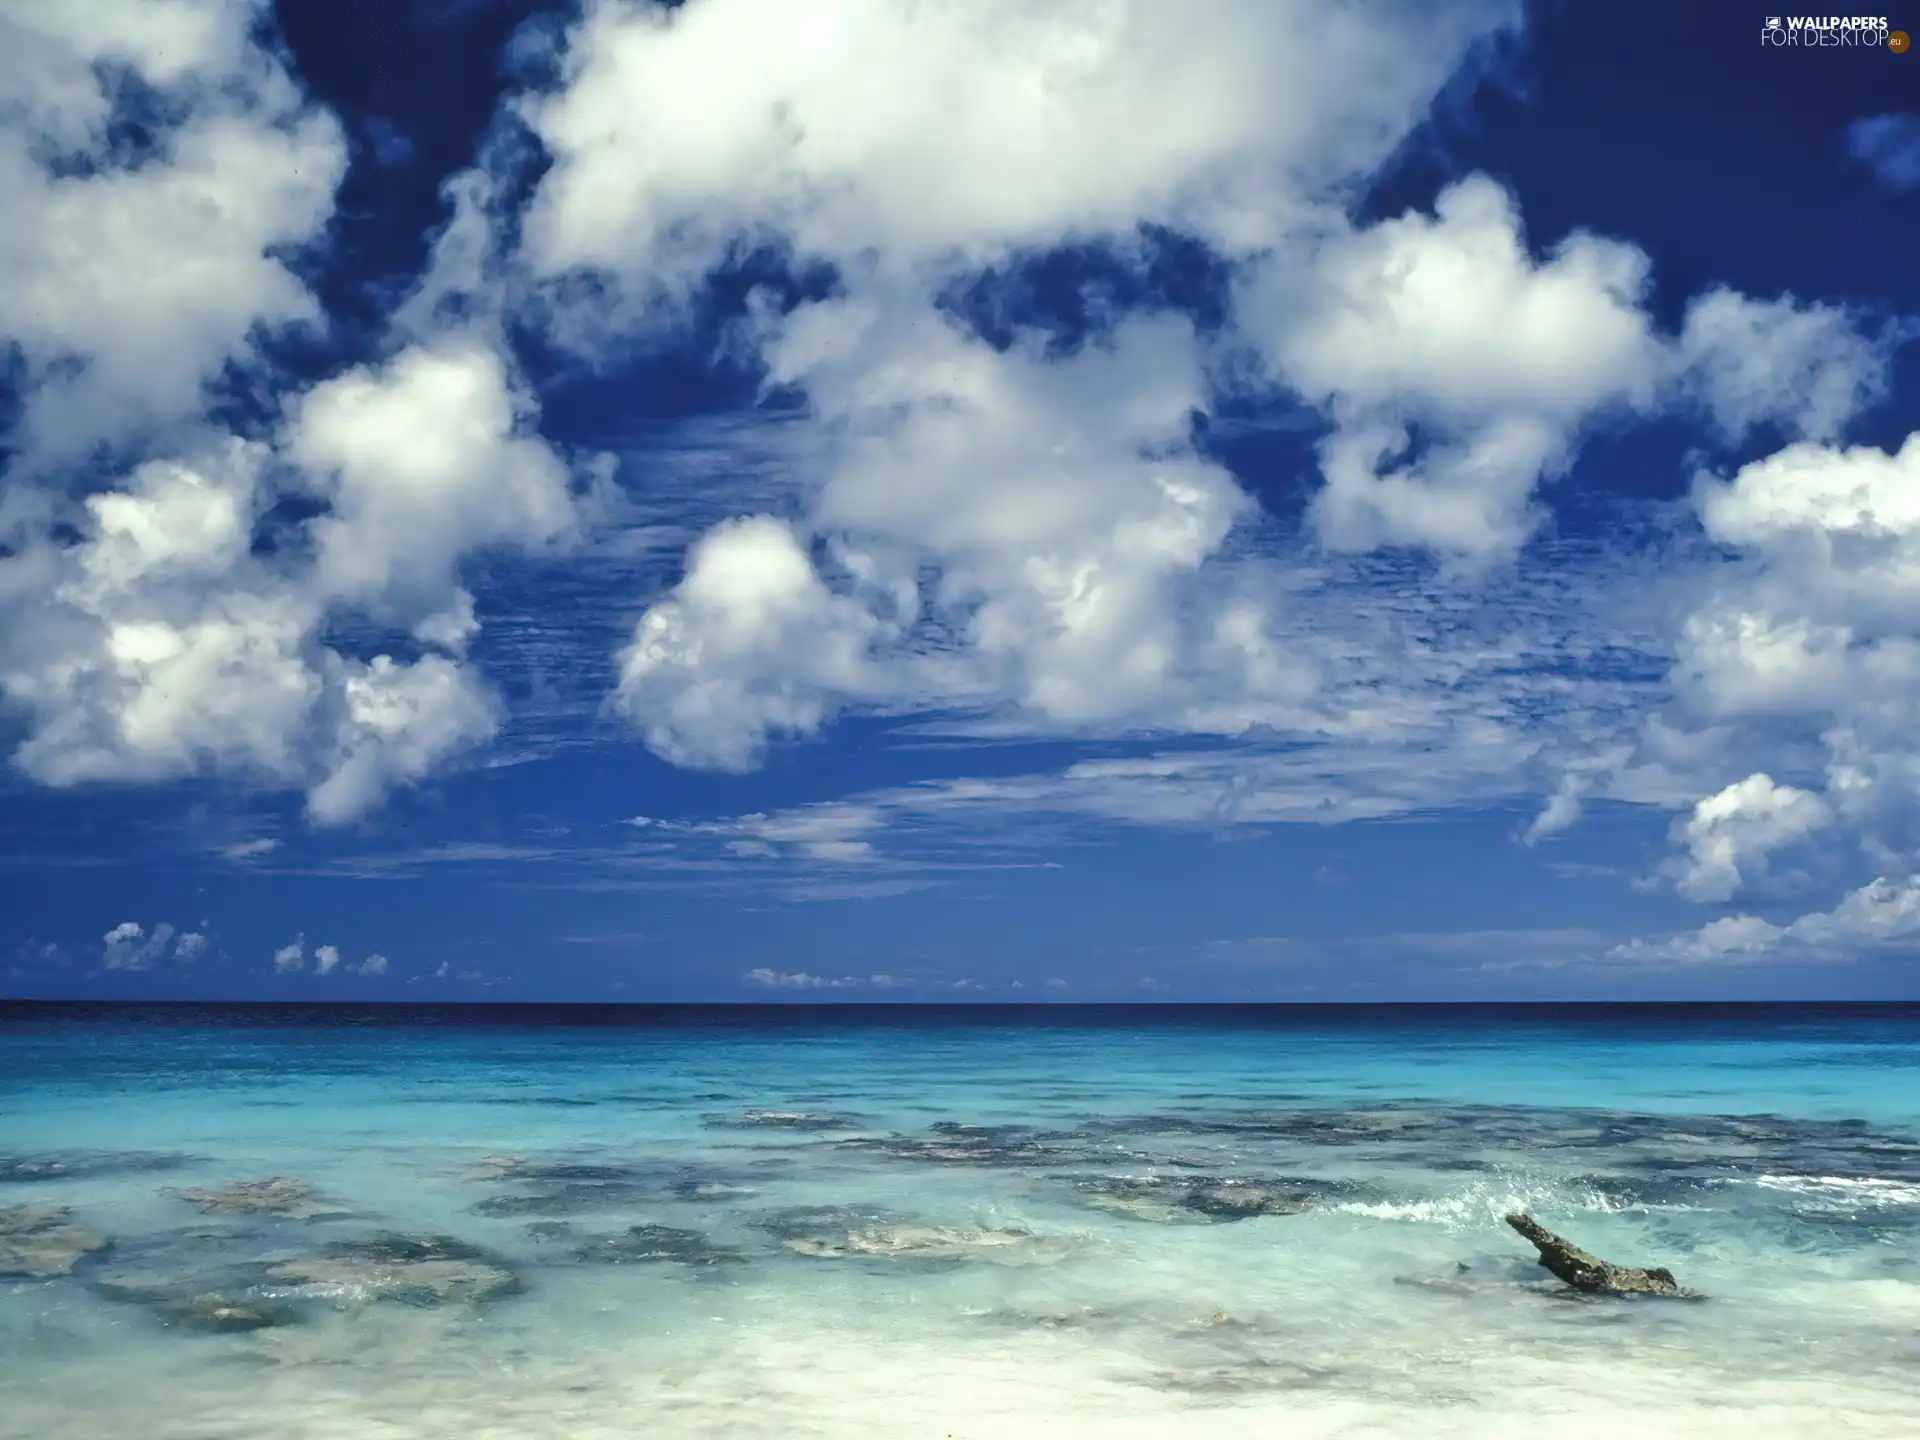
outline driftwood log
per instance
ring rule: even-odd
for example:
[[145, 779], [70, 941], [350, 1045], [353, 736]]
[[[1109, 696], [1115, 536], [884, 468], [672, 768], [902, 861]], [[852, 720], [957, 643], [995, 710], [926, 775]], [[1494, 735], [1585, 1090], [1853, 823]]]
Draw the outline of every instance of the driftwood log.
[[1574, 1289], [1587, 1293], [1607, 1295], [1648, 1295], [1692, 1299], [1703, 1298], [1678, 1284], [1669, 1270], [1662, 1268], [1644, 1269], [1615, 1265], [1596, 1257], [1545, 1229], [1524, 1212], [1506, 1215], [1506, 1223], [1536, 1247], [1541, 1265]]

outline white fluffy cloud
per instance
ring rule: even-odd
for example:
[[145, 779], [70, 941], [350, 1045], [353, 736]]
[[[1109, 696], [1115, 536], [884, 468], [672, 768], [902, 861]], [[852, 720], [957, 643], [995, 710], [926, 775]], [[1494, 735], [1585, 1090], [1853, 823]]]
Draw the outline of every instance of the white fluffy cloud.
[[[484, 168], [454, 184], [455, 217], [383, 360], [318, 383], [256, 442], [211, 439], [197, 420], [203, 381], [269, 330], [315, 313], [283, 258], [323, 228], [344, 150], [256, 34], [254, 0], [97, 0], [80, 19], [0, 0], [0, 193], [33, 222], [0, 243], [0, 323], [37, 380], [23, 433], [32, 464], [96, 440], [148, 437], [147, 460], [68, 516], [50, 495], [8, 501], [0, 573], [0, 691], [27, 722], [18, 764], [49, 784], [217, 773], [304, 790], [314, 821], [345, 823], [495, 732], [501, 706], [466, 658], [478, 611], [462, 573], [475, 551], [564, 545], [580, 513], [495, 323], [514, 302], [564, 342], [633, 337], [745, 250], [768, 244], [835, 269], [833, 293], [741, 327], [773, 385], [804, 398], [794, 478], [776, 502], [704, 506], [680, 578], [645, 610], [621, 654], [616, 702], [654, 750], [678, 764], [749, 770], [777, 736], [810, 736], [845, 709], [970, 711], [1001, 733], [1271, 732], [1328, 746], [1306, 759], [1264, 749], [1157, 757], [999, 783], [992, 801], [1173, 823], [1390, 814], [1460, 792], [1506, 797], [1536, 781], [1521, 678], [1532, 640], [1405, 641], [1408, 681], [1359, 628], [1313, 635], [1299, 608], [1315, 577], [1247, 532], [1257, 507], [1191, 433], [1231, 369], [1212, 340], [1171, 314], [1102, 315], [1083, 341], [1030, 332], [990, 343], [944, 303], [984, 270], [1087, 244], [1136, 260], [1142, 225], [1198, 236], [1234, 273], [1227, 345], [1252, 344], [1268, 384], [1327, 420], [1311, 563], [1406, 544], [1474, 568], [1516, 553], [1537, 527], [1536, 495], [1606, 420], [1685, 404], [1734, 441], [1770, 425], [1813, 440], [1700, 492], [1709, 537], [1733, 549], [1679, 638], [1678, 709], [1704, 727], [1781, 720], [1825, 728], [1826, 793], [1772, 783], [1749, 762], [1686, 792], [1678, 879], [1700, 899], [1730, 894], [1825, 816], [1856, 818], [1895, 783], [1913, 656], [1898, 484], [1860, 474], [1913, 461], [1833, 449], [1852, 415], [1884, 390], [1887, 354], [1838, 309], [1709, 290], [1663, 335], [1645, 310], [1649, 262], [1633, 245], [1584, 233], [1528, 239], [1516, 201], [1486, 176], [1459, 181], [1425, 211], [1357, 226], [1348, 205], [1482, 40], [1518, 22], [1520, 6], [1051, 0], [962, 6], [835, 0], [801, 14], [772, 0], [588, 0], [562, 46], [559, 84], [514, 103], [552, 157], [519, 226], [498, 224], [512, 187]], [[1674, 796], [1680, 782], [1585, 715], [1605, 746], [1569, 759], [1533, 838], [1565, 828], [1589, 793]], [[826, 861], [864, 858], [872, 818], [853, 806], [737, 822], [728, 842]], [[103, 149], [111, 67], [119, 64], [178, 102], [161, 144], [137, 166]], [[255, 553], [255, 525], [292, 489], [326, 506], [272, 553]], [[336, 649], [340, 619], [409, 631], [411, 642]], [[442, 298], [493, 291], [462, 329]], [[1874, 492], [1871, 523], [1843, 518], [1858, 485]]]
[[703, 0], [672, 10], [617, 0], [592, 0], [565, 45], [567, 82], [557, 93], [527, 100], [523, 112], [554, 160], [526, 220], [526, 258], [546, 275], [588, 267], [646, 287], [690, 285], [738, 244], [782, 237], [806, 254], [836, 261], [870, 255], [886, 266], [949, 268], [1013, 248], [1052, 245], [1064, 237], [1130, 233], [1141, 220], [1169, 220], [1235, 248], [1263, 242], [1303, 200], [1323, 198], [1382, 160], [1420, 117], [1473, 41], [1518, 18], [1518, 6], [1493, 0], [1436, 7], [1387, 2], [1367, 7], [1201, 0], [1175, 4], [1008, 0], [953, 6], [841, 0], [799, 11], [776, 0]]
[[1763, 302], [1719, 286], [1691, 301], [1672, 356], [1677, 380], [1733, 441], [1743, 439], [1754, 427], [1771, 421], [1799, 438], [1835, 440], [1855, 414], [1883, 395], [1889, 378], [1886, 346], [1861, 333], [1856, 317], [1835, 306], [1798, 304], [1790, 295]]
[[[15, 471], [75, 458], [94, 445], [198, 417], [204, 383], [246, 350], [256, 329], [318, 319], [313, 299], [285, 263], [285, 249], [318, 238], [345, 167], [346, 145], [332, 117], [310, 110], [275, 55], [250, 39], [266, 7], [251, 0], [104, 0], [77, 8], [8, 0], [0, 8], [0, 209], [0, 332], [28, 365], [28, 397]], [[116, 153], [107, 126], [130, 105], [142, 121], [166, 114], [149, 154]], [[128, 73], [150, 88], [151, 102], [113, 81]]]
[[330, 974], [340, 963], [341, 956], [338, 948], [330, 945], [323, 945], [316, 948], [314, 956], [316, 974], [322, 976]]
[[280, 974], [288, 974], [303, 970], [305, 963], [304, 935], [300, 935], [288, 944], [275, 950], [272, 957], [275, 973]]
[[1576, 232], [1535, 256], [1512, 198], [1485, 176], [1463, 180], [1422, 213], [1355, 228], [1338, 203], [1415, 123], [1471, 45], [1515, 18], [1503, 5], [1429, 11], [1215, 4], [901, 8], [847, 0], [800, 22], [760, 0], [702, 0], [670, 12], [610, 1], [591, 5], [565, 42], [562, 86], [522, 105], [554, 161], [527, 211], [519, 262], [535, 280], [594, 275], [591, 324], [541, 311], [575, 343], [647, 320], [743, 248], [772, 242], [837, 267], [842, 292], [755, 325], [770, 382], [804, 394], [817, 443], [793, 513], [729, 519], [691, 547], [682, 582], [647, 611], [622, 655], [618, 701], [651, 747], [675, 763], [740, 770], [760, 763], [770, 737], [811, 735], [845, 707], [999, 709], [1051, 730], [1317, 728], [1335, 704], [1322, 669], [1280, 638], [1282, 569], [1223, 558], [1252, 502], [1192, 445], [1191, 416], [1214, 403], [1207, 353], [1184, 320], [1128, 316], [1064, 354], [1037, 333], [992, 345], [935, 303], [944, 285], [1053, 247], [1107, 241], [1125, 250], [1144, 223], [1200, 236], [1239, 266], [1233, 318], [1276, 382], [1332, 419], [1313, 513], [1320, 541], [1335, 550], [1411, 544], [1473, 566], [1514, 554], [1536, 526], [1536, 487], [1565, 469], [1595, 422], [1685, 400], [1735, 436], [1766, 420], [1827, 437], [1883, 384], [1886, 357], [1838, 312], [1718, 291], [1700, 298], [1677, 337], [1657, 334], [1644, 305], [1650, 262], [1632, 245]]
[[491, 737], [497, 725], [497, 703], [472, 671], [443, 656], [433, 655], [403, 665], [382, 654], [369, 663], [337, 662], [331, 667], [338, 675], [341, 714], [333, 731], [325, 776], [308, 793], [308, 813], [321, 824], [342, 823], [366, 812], [394, 787], [422, 779], [442, 759]]
[[526, 218], [524, 260], [538, 274], [595, 271], [635, 303], [686, 290], [741, 244], [776, 239], [839, 266], [848, 292], [767, 325], [762, 336], [771, 380], [806, 392], [825, 455], [803, 528], [766, 515], [727, 522], [692, 548], [681, 585], [646, 613], [623, 657], [619, 700], [654, 750], [677, 762], [740, 769], [758, 763], [770, 735], [811, 733], [845, 705], [1014, 704], [1057, 724], [1155, 723], [1204, 710], [1229, 728], [1312, 690], [1312, 680], [1275, 649], [1257, 596], [1197, 591], [1192, 581], [1250, 505], [1228, 475], [1193, 452], [1189, 416], [1207, 402], [1200, 350], [1184, 321], [1136, 318], [1069, 357], [1049, 356], [1038, 336], [998, 350], [940, 311], [931, 298], [945, 278], [1008, 252], [1101, 236], [1125, 240], [1144, 222], [1171, 221], [1232, 250], [1262, 244], [1386, 155], [1476, 39], [1514, 18], [1507, 5], [1461, 6], [1421, 18], [1423, 44], [1376, 54], [1407, 11], [1225, 5], [901, 7], [848, 0], [804, 19], [759, 0], [703, 0], [678, 11], [595, 3], [567, 41], [567, 84], [525, 110], [555, 160]]
[[1800, 443], [1745, 467], [1728, 481], [1704, 481], [1696, 499], [1707, 536], [1738, 553], [1740, 560], [1713, 573], [1710, 591], [1683, 629], [1676, 680], [1683, 702], [1705, 719], [1770, 720], [1819, 735], [1829, 755], [1828, 784], [1834, 803], [1857, 818], [1871, 808], [1875, 794], [1889, 787], [1911, 795], [1920, 779], [1910, 760], [1910, 726], [1920, 692], [1920, 490], [1920, 437], [1911, 437], [1898, 452]]
[[1687, 846], [1688, 856], [1676, 869], [1676, 888], [1688, 898], [1703, 901], [1725, 901], [1763, 869], [1768, 853], [1799, 841], [1826, 825], [1831, 817], [1820, 797], [1788, 785], [1778, 785], [1766, 773], [1756, 773], [1697, 803], [1690, 816], [1674, 824], [1675, 839]]
[[830, 591], [790, 526], [769, 516], [728, 521], [702, 538], [687, 558], [686, 576], [672, 594], [646, 611], [620, 661], [619, 703], [633, 716], [651, 747], [676, 763], [745, 771], [760, 762], [769, 735], [815, 732], [832, 705], [870, 690], [878, 684], [869, 653], [883, 625], [854, 599]]
[[389, 968], [388, 958], [378, 953], [373, 953], [366, 956], [358, 968], [358, 974], [369, 977], [385, 976]]
[[[128, 921], [116, 926], [104, 936], [103, 963], [106, 970], [138, 971], [147, 969], [164, 956], [175, 932], [173, 926], [164, 922], [155, 925], [150, 935], [140, 924]], [[181, 951], [186, 952], [185, 940], [199, 937], [183, 937]], [[182, 957], [191, 958], [191, 951]]]
[[[1722, 555], [1693, 576], [1696, 597], [1679, 628], [1670, 680], [1674, 707], [1646, 724], [1634, 764], [1647, 771], [1662, 769], [1662, 748], [1708, 792], [1672, 830], [1687, 853], [1664, 866], [1685, 896], [1706, 901], [1726, 900], [1764, 868], [1766, 854], [1823, 830], [1836, 832], [1825, 859], [1844, 868], [1855, 849], [1884, 874], [1907, 874], [1920, 847], [1911, 816], [1920, 791], [1920, 767], [1912, 759], [1912, 723], [1920, 698], [1920, 438], [1914, 435], [1897, 452], [1801, 441], [1742, 468], [1729, 478], [1702, 477], [1693, 495], [1703, 530]], [[1751, 761], [1766, 754], [1821, 778], [1818, 790], [1778, 784]], [[1752, 772], [1732, 784], [1721, 768], [1730, 763]], [[1810, 920], [1787, 929], [1798, 939], [1820, 928]], [[1878, 892], [1856, 891], [1855, 914]]]
[[[768, 354], [777, 377], [806, 385], [830, 441], [827, 471], [812, 507], [831, 581], [788, 524], [764, 516], [721, 525], [693, 549], [682, 585], [644, 616], [623, 659], [621, 699], [656, 750], [679, 761], [740, 767], [758, 760], [767, 733], [810, 733], [841, 703], [1008, 698], [1066, 724], [1161, 717], [1195, 698], [1190, 650], [1252, 672], [1275, 664], [1257, 610], [1222, 602], [1183, 617], [1181, 587], [1217, 549], [1248, 501], [1225, 471], [1194, 455], [1187, 426], [1202, 389], [1192, 333], [1182, 321], [1136, 321], [1066, 361], [1049, 361], [1031, 347], [999, 352], [933, 311], [852, 298], [803, 310]], [[1296, 675], [1257, 673], [1254, 680], [1288, 696], [1311, 686]]]
[[[257, 0], [107, 0], [65, 9], [0, 0], [0, 338], [25, 360], [27, 382], [0, 527], [0, 694], [27, 722], [15, 763], [50, 785], [216, 773], [306, 791], [316, 821], [347, 821], [495, 729], [497, 703], [458, 656], [478, 625], [458, 571], [467, 554], [496, 545], [541, 548], [571, 535], [575, 514], [567, 468], [534, 430], [532, 407], [492, 343], [451, 332], [422, 334], [383, 365], [358, 368], [312, 388], [277, 435], [248, 443], [208, 433], [204, 384], [231, 363], [246, 371], [254, 338], [276, 327], [322, 317], [288, 263], [290, 248], [320, 237], [347, 155], [337, 123], [311, 107], [263, 36], [271, 19]], [[324, 643], [329, 621], [348, 608], [411, 632], [431, 652], [416, 660], [344, 654]], [[138, 444], [148, 456], [111, 488], [71, 504], [56, 465], [102, 445]], [[278, 556], [255, 555], [255, 525], [288, 488], [304, 489], [327, 505]], [[151, 123], [152, 146], [132, 151], [110, 121]]]
[[152, 779], [209, 768], [285, 782], [297, 769], [296, 740], [322, 688], [301, 654], [318, 614], [310, 600], [259, 570], [247, 552], [263, 458], [257, 448], [236, 443], [192, 464], [152, 461], [130, 476], [124, 489], [90, 497], [82, 543], [59, 550], [49, 545], [0, 564], [34, 583], [0, 599], [12, 617], [0, 646], [0, 689], [31, 718], [31, 731], [14, 758], [31, 776], [55, 785], [95, 779]]
[[1811, 912], [1781, 926], [1747, 913], [1723, 917], [1694, 930], [1660, 942], [1635, 941], [1614, 948], [1612, 958], [1631, 961], [1699, 963], [1737, 960], [1806, 958], [1827, 960], [1852, 959], [1865, 949], [1912, 942], [1920, 933], [1920, 880], [1881, 877], [1847, 894], [1833, 910]]
[[[1413, 10], [1207, 4], [902, 9], [852, 0], [800, 21], [759, 0], [705, 0], [676, 11], [596, 3], [567, 41], [566, 84], [525, 111], [555, 160], [526, 218], [524, 260], [536, 275], [594, 272], [634, 305], [684, 291], [741, 245], [773, 240], [838, 266], [847, 293], [763, 326], [770, 379], [803, 391], [827, 444], [802, 528], [766, 516], [730, 522], [695, 545], [681, 586], [647, 612], [622, 659], [621, 701], [653, 748], [676, 762], [741, 768], [758, 762], [770, 734], [810, 734], [842, 706], [1012, 705], [1053, 726], [1169, 725], [1235, 730], [1299, 706], [1316, 677], [1274, 641], [1266, 589], [1202, 572], [1250, 505], [1228, 474], [1193, 451], [1189, 418], [1209, 400], [1199, 345], [1184, 321], [1135, 318], [1066, 357], [1027, 336], [1005, 350], [987, 344], [932, 303], [941, 283], [998, 257], [1093, 238], [1127, 243], [1142, 223], [1169, 223], [1235, 254], [1262, 248], [1326, 207], [1402, 139], [1475, 40], [1516, 18], [1504, 4]], [[1391, 44], [1401, 22], [1422, 30], [1420, 46]]]
[[[1645, 407], [1660, 380], [1661, 355], [1640, 302], [1648, 280], [1647, 258], [1632, 246], [1581, 234], [1566, 237], [1539, 265], [1529, 256], [1515, 203], [1493, 180], [1473, 176], [1441, 194], [1432, 217], [1415, 212], [1361, 231], [1342, 229], [1279, 253], [1250, 275], [1241, 301], [1241, 320], [1282, 381], [1328, 410], [1338, 427], [1320, 452], [1326, 483], [1313, 508], [1320, 535], [1337, 549], [1414, 545], [1474, 558], [1511, 553], [1528, 536], [1533, 488], [1568, 465], [1579, 429], [1603, 407]], [[1431, 436], [1423, 448], [1413, 448], [1416, 425]]]
[[407, 348], [382, 370], [358, 369], [323, 383], [301, 399], [288, 434], [288, 455], [312, 475], [331, 508], [310, 527], [317, 554], [314, 585], [329, 598], [366, 605], [383, 618], [397, 618], [429, 642], [458, 646], [474, 628], [471, 597], [456, 584], [457, 563], [468, 551], [509, 542], [533, 549], [567, 536], [575, 522], [568, 472], [551, 448], [532, 431], [532, 403], [514, 388], [496, 349], [471, 337], [453, 336], [439, 343]]
[[[452, 557], [487, 538], [542, 545], [565, 523], [532, 523], [567, 512], [566, 476], [548, 450], [493, 425], [503, 401], [469, 420], [477, 434], [440, 439], [457, 464], [483, 465], [491, 448], [507, 452], [496, 473], [539, 475], [539, 506], [500, 504], [497, 495], [457, 483], [412, 506], [407, 529], [428, 562], [400, 553], [387, 513], [350, 504], [311, 522], [318, 559], [272, 562], [251, 554], [252, 526], [272, 495], [265, 476], [274, 455], [264, 446], [229, 442], [196, 459], [148, 462], [117, 489], [87, 499], [80, 543], [62, 548], [47, 539], [0, 563], [0, 610], [12, 618], [0, 643], [0, 691], [29, 718], [29, 733], [14, 758], [28, 773], [49, 784], [216, 773], [308, 789], [312, 816], [323, 824], [348, 820], [495, 729], [496, 704], [480, 679], [453, 657], [432, 653], [405, 663], [383, 654], [363, 662], [326, 647], [319, 638], [327, 615], [342, 605], [379, 603], [413, 621], [419, 638], [457, 647], [472, 631], [471, 602], [454, 578]], [[326, 562], [330, 546], [352, 545], [360, 563], [343, 574]], [[416, 417], [422, 424], [440, 418], [428, 404]]]
[[1826, 440], [1885, 390], [1887, 348], [1862, 334], [1846, 311], [1783, 297], [1761, 302], [1720, 287], [1694, 299], [1677, 337], [1657, 336], [1644, 306], [1651, 262], [1635, 246], [1578, 232], [1559, 239], [1542, 261], [1532, 258], [1514, 199], [1485, 176], [1471, 176], [1440, 194], [1431, 217], [1415, 212], [1361, 230], [1340, 225], [1281, 248], [1245, 275], [1237, 314], [1278, 379], [1326, 410], [1336, 427], [1319, 452], [1326, 484], [1313, 503], [1322, 542], [1340, 550], [1410, 544], [1465, 562], [1505, 557], [1525, 541], [1537, 522], [1534, 490], [1570, 465], [1582, 433], [1598, 420], [1684, 400], [1701, 409], [1732, 440], [1769, 421], [1797, 435]]

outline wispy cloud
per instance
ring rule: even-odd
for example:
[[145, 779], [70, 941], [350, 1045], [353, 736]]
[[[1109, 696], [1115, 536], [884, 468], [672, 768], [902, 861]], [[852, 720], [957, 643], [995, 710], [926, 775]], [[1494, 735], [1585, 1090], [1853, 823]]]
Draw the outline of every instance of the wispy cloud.
[[282, 842], [275, 838], [259, 837], [218, 847], [218, 853], [228, 860], [236, 863], [260, 858], [271, 854], [280, 848]]
[[1850, 153], [1871, 171], [1880, 184], [1888, 190], [1899, 192], [1920, 188], [1920, 114], [1894, 113], [1867, 117], [1857, 121], [1849, 128], [1847, 137]]
[[531, 846], [480, 842], [451, 842], [404, 850], [361, 853], [332, 859], [313, 866], [291, 867], [285, 873], [332, 874], [368, 879], [402, 879], [436, 866], [516, 866], [579, 858], [575, 853], [552, 845]]

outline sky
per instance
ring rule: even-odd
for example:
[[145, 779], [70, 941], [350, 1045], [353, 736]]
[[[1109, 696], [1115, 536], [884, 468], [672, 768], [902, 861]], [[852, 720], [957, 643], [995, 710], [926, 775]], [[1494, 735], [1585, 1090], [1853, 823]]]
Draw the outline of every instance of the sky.
[[1242, 1001], [1920, 998], [1920, 58], [1886, 38], [1904, 17], [1782, 17], [1743, 3], [1240, 0], [593, 0], [547, 5], [510, 0], [0, 0], [0, 996], [456, 1001]]

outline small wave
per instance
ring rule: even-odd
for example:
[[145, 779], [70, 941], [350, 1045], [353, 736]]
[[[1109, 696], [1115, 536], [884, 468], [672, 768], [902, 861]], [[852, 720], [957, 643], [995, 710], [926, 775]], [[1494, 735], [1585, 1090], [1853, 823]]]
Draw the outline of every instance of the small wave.
[[370, 1286], [343, 1282], [309, 1282], [294, 1284], [264, 1285], [254, 1287], [254, 1294], [267, 1301], [327, 1301], [361, 1306], [371, 1303], [376, 1297], [376, 1291]]
[[1862, 1204], [1883, 1207], [1920, 1204], [1920, 1184], [1870, 1177], [1766, 1175], [1757, 1176], [1754, 1183], [1763, 1188], [1807, 1199], [1854, 1206]]
[[1391, 1222], [1429, 1224], [1461, 1228], [1496, 1222], [1508, 1213], [1538, 1209], [1614, 1213], [1635, 1213], [1658, 1209], [1691, 1209], [1685, 1206], [1655, 1206], [1605, 1193], [1589, 1187], [1569, 1187], [1542, 1183], [1499, 1186], [1483, 1185], [1425, 1199], [1394, 1202], [1347, 1202], [1328, 1207], [1330, 1211]]

